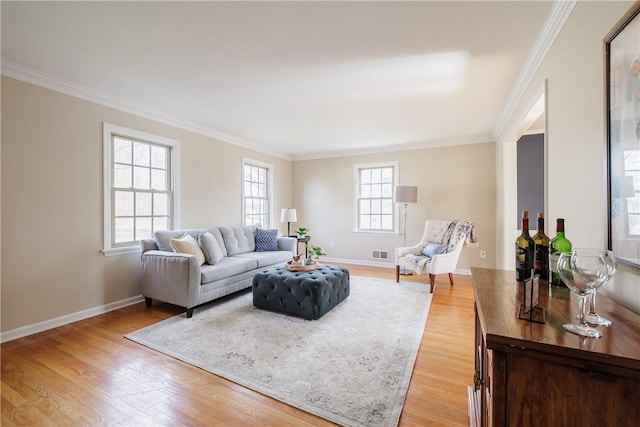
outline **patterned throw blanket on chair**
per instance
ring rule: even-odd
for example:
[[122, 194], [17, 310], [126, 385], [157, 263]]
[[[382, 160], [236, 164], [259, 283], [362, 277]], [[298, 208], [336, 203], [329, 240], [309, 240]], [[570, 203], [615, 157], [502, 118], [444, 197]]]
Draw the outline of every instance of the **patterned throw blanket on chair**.
[[[465, 247], [476, 247], [479, 245], [475, 234], [475, 224], [464, 220], [454, 220], [449, 225], [442, 236], [439, 243], [444, 245], [445, 249], [443, 253], [449, 252], [459, 243], [461, 239], [465, 239]], [[423, 273], [427, 264], [431, 261], [430, 257], [421, 254], [422, 250], [417, 254], [409, 251], [401, 256], [413, 266], [413, 272], [419, 275]]]

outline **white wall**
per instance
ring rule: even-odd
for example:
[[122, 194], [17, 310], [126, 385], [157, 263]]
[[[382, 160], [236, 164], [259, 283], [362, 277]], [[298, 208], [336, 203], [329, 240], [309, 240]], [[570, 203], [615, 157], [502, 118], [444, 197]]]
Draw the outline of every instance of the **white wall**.
[[[212, 225], [238, 225], [241, 220], [241, 158], [246, 157], [272, 164], [274, 168], [275, 212], [291, 204], [291, 162], [246, 149], [12, 79], [2, 77], [2, 216], [1, 322], [3, 332], [106, 305], [141, 295], [139, 254], [105, 257], [99, 251], [103, 248], [102, 141], [102, 121], [181, 141], [181, 210], [183, 227], [198, 227]], [[272, 225], [284, 229], [277, 216]]]
[[[458, 267], [485, 266], [512, 269], [512, 250], [516, 232], [514, 178], [515, 147], [511, 144], [512, 131], [539, 96], [544, 80], [548, 78], [548, 230], [558, 216], [567, 218], [567, 234], [576, 246], [606, 247], [607, 230], [606, 209], [606, 154], [604, 133], [603, 38], [630, 6], [631, 2], [579, 2], [507, 124], [497, 147], [490, 143], [295, 162], [279, 159], [129, 114], [3, 77], [2, 82], [2, 161], [0, 167], [2, 240], [0, 251], [2, 255], [1, 328], [3, 332], [140, 295], [139, 262], [136, 255], [105, 258], [99, 251], [102, 247], [102, 122], [105, 121], [182, 141], [182, 227], [193, 227], [216, 224], [237, 224], [240, 220], [240, 164], [243, 156], [274, 164], [275, 212], [290, 205], [299, 208], [299, 225], [310, 226], [313, 242], [324, 246], [330, 257], [370, 261], [370, 249], [391, 250], [402, 243], [402, 236], [384, 237], [352, 233], [353, 163], [394, 160], [400, 161], [400, 183], [419, 186], [419, 204], [410, 206], [408, 231], [419, 238], [426, 218], [463, 218], [476, 222], [481, 248], [464, 251]], [[640, 313], [640, 277], [622, 272], [603, 291]], [[479, 250], [487, 250], [487, 260], [478, 259]], [[585, 191], [591, 196], [587, 204], [581, 197]], [[273, 223], [284, 231], [286, 224]]]
[[[562, 217], [566, 219], [566, 234], [575, 247], [607, 247], [607, 236], [606, 147], [604, 105], [604, 69], [603, 38], [631, 6], [631, 2], [580, 2], [576, 6], [550, 50], [500, 137], [497, 152], [498, 176], [502, 177], [498, 224], [498, 246], [501, 253], [498, 259], [498, 268], [513, 269], [512, 243], [516, 236], [517, 225], [510, 218], [514, 218], [516, 208], [508, 181], [513, 175], [513, 132], [521, 118], [540, 95], [540, 89], [548, 78], [547, 107], [547, 148], [548, 152], [547, 219], [549, 234], [555, 234], [555, 218]], [[618, 271], [614, 281], [603, 288], [603, 292], [635, 311], [640, 313], [640, 276]]]
[[[367, 263], [376, 262], [371, 257], [371, 249], [389, 250], [390, 260], [385, 264], [394, 266], [393, 252], [395, 247], [402, 246], [402, 235], [386, 236], [353, 232], [354, 188], [354, 165], [360, 163], [399, 161], [400, 185], [418, 185], [418, 204], [408, 205], [407, 244], [416, 244], [423, 235], [425, 219], [466, 219], [475, 223], [480, 247], [463, 250], [458, 266], [461, 271], [468, 271], [471, 266], [493, 267], [495, 263], [495, 143], [486, 143], [395, 152], [293, 162], [293, 202], [298, 211], [298, 226], [309, 226], [312, 243], [321, 245], [331, 258], [351, 260]], [[487, 259], [479, 259], [479, 250], [487, 251]]]

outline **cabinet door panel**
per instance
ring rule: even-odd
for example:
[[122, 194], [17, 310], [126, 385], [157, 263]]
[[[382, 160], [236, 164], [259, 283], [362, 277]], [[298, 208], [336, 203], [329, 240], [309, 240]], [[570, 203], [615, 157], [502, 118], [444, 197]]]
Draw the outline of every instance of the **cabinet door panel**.
[[621, 377], [517, 355], [508, 355], [507, 359], [508, 371], [506, 393], [508, 397], [506, 408], [507, 425], [527, 426], [592, 426], [597, 427], [612, 426], [634, 426], [640, 419], [640, 381], [636, 379]]

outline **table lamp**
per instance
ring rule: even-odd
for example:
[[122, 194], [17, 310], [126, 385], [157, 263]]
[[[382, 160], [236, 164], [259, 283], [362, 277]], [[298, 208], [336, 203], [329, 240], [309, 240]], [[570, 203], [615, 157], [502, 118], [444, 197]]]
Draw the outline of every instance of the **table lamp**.
[[288, 226], [287, 232], [287, 236], [291, 236], [290, 226], [291, 222], [297, 222], [297, 213], [295, 208], [283, 208], [281, 211], [281, 222], [287, 222]]

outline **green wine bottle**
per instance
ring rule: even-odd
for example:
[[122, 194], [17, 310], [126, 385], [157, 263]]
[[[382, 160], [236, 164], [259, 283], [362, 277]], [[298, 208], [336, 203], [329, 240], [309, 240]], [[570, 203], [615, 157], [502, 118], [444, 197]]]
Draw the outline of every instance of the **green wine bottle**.
[[534, 266], [534, 252], [535, 244], [529, 233], [529, 226], [528, 211], [523, 211], [522, 216], [522, 234], [516, 239], [515, 246], [516, 276], [516, 280], [523, 281], [531, 278], [531, 271]]
[[539, 275], [539, 279], [548, 283], [549, 281], [549, 250], [550, 240], [544, 231], [544, 214], [540, 211], [537, 216], [537, 233], [532, 237], [535, 244], [534, 271], [534, 274]]
[[549, 265], [551, 272], [551, 284], [558, 286], [566, 286], [562, 281], [558, 273], [557, 264], [560, 254], [564, 252], [571, 252], [572, 248], [572, 244], [565, 236], [565, 227], [563, 218], [557, 218], [556, 235], [550, 242], [549, 257]]

